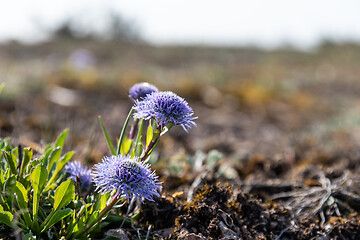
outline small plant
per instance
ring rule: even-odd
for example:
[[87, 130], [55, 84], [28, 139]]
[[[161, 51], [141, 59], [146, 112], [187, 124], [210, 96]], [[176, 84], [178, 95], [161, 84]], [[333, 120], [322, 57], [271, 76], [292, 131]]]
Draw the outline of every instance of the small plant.
[[[62, 154], [62, 150], [68, 130], [63, 131], [54, 143], [47, 145], [42, 152], [34, 152], [31, 148], [11, 147], [9, 139], [0, 140], [0, 223], [12, 229], [15, 237], [25, 239], [88, 239], [92, 237], [101, 235], [103, 228], [112, 223], [119, 225], [137, 218], [137, 213], [128, 220], [128, 212], [124, 215], [119, 208], [123, 202], [146, 201], [154, 201], [152, 197], [160, 195], [161, 183], [147, 161], [162, 136], [174, 125], [181, 125], [185, 131], [195, 125], [192, 110], [184, 99], [171, 92], [159, 92], [157, 88], [147, 83], [141, 83], [131, 88], [129, 95], [135, 102], [128, 115], [122, 130], [115, 150], [101, 117], [99, 119], [112, 156], [105, 156], [102, 162], [95, 165], [91, 170], [76, 161], [70, 162], [74, 152]], [[131, 116], [134, 118], [128, 138], [125, 134]], [[143, 131], [144, 123], [149, 120], [147, 131]], [[5, 226], [0, 231], [8, 231]]]
[[[32, 148], [23, 148], [20, 146], [13, 148], [10, 144], [8, 138], [0, 141], [0, 188], [1, 192], [0, 201], [0, 222], [16, 230], [21, 230], [24, 239], [30, 239], [35, 236], [52, 239], [64, 235], [64, 231], [71, 231], [71, 217], [77, 210], [74, 205], [75, 195], [75, 186], [72, 180], [65, 180], [63, 169], [75, 152], [68, 152], [62, 156], [62, 150], [68, 130], [64, 130], [57, 139], [55, 143], [46, 146], [43, 153], [34, 155]], [[63, 219], [67, 219], [68, 223], [64, 228]]]

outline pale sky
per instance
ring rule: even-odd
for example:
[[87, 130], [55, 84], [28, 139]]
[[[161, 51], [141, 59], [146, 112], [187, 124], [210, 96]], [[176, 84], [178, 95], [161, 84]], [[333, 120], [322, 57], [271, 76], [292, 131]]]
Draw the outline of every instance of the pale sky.
[[126, 18], [136, 22], [144, 38], [150, 42], [157, 44], [167, 43], [194, 44], [241, 45], [251, 44], [269, 47], [276, 46], [282, 43], [289, 43], [301, 47], [312, 46], [325, 37], [329, 37], [338, 40], [355, 40], [360, 42], [360, 0], [354, 0], [205, 0], [68, 0], [0, 0], [0, 41], [11, 39], [18, 39], [28, 41], [42, 40], [45, 36], [42, 28], [53, 28], [59, 23], [70, 16], [76, 16], [83, 25], [90, 25], [100, 30], [107, 24], [104, 20], [109, 10], [119, 12]]

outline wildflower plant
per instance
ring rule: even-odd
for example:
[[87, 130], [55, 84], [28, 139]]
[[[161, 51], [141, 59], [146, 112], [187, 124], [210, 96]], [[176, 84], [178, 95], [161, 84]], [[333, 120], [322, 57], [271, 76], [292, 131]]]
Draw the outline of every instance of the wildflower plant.
[[[110, 194], [112, 199], [99, 215], [98, 222], [103, 217], [118, 203], [120, 199], [134, 200], [138, 199], [152, 201], [154, 196], [159, 196], [159, 192], [161, 185], [154, 171], [151, 171], [150, 166], [147, 162], [149, 157], [159, 141], [161, 136], [171, 129], [173, 125], [181, 125], [186, 132], [192, 127], [196, 125], [194, 121], [197, 117], [193, 117], [194, 112], [184, 99], [171, 92], [161, 92], [145, 83], [138, 85], [134, 85], [129, 92], [129, 97], [135, 101], [134, 106], [130, 109], [119, 137], [116, 150], [111, 141], [109, 135], [101, 117], [99, 119], [105, 137], [112, 155], [104, 157], [102, 162], [94, 166], [92, 173], [93, 181], [96, 187], [96, 191], [102, 194]], [[129, 137], [125, 136], [126, 129], [131, 117], [133, 117], [133, 126], [129, 133]], [[148, 121], [147, 132], [143, 131], [144, 121]], [[134, 124], [137, 128], [134, 132]], [[92, 225], [86, 227], [90, 229]]]
[[92, 183], [91, 170], [85, 166], [81, 166], [83, 165], [78, 161], [73, 161], [75, 162], [70, 162], [66, 164], [64, 168], [65, 172], [69, 175], [67, 179], [72, 179], [76, 184], [78, 188], [78, 193], [84, 192], [86, 193], [90, 191], [91, 189]]
[[140, 100], [146, 97], [147, 95], [152, 93], [153, 92], [157, 92], [159, 91], [158, 88], [151, 84], [146, 82], [141, 82], [143, 83], [138, 83], [132, 86], [129, 91], [129, 97], [135, 101], [136, 100]]
[[127, 199], [131, 199], [133, 197], [140, 199], [142, 202], [142, 198], [151, 201], [153, 196], [160, 196], [157, 190], [161, 188], [161, 184], [158, 180], [158, 178], [153, 171], [151, 171], [149, 164], [139, 161], [139, 157], [134, 157], [118, 155], [119, 156], [104, 157], [103, 162], [95, 165], [93, 174], [94, 182], [98, 188], [99, 192], [104, 193], [115, 191], [115, 196], [120, 197], [123, 193]]
[[[137, 218], [140, 213], [134, 213], [130, 216], [121, 212], [120, 207], [125, 202], [140, 204], [145, 201], [154, 201], [154, 197], [160, 196], [161, 184], [156, 173], [152, 171], [148, 159], [162, 136], [174, 125], [181, 125], [185, 131], [196, 125], [194, 121], [193, 112], [184, 99], [171, 92], [160, 92], [155, 88], [143, 83], [132, 88], [129, 94], [131, 99], [135, 100], [134, 105], [130, 110], [122, 129], [116, 147], [112, 143], [101, 116], [99, 120], [111, 153], [91, 169], [87, 168], [77, 161], [70, 161], [75, 152], [61, 153], [68, 131], [62, 132], [54, 143], [47, 145], [43, 150], [35, 152], [30, 148], [12, 147], [9, 139], [0, 139], [0, 235], [11, 228], [14, 236], [19, 239], [89, 239], [98, 236], [102, 237], [101, 230], [110, 224], [128, 223]], [[133, 126], [126, 136], [126, 129], [132, 117]], [[147, 131], [143, 130], [145, 121], [148, 121]]]
[[187, 133], [188, 131], [187, 129], [197, 125], [193, 121], [197, 118], [192, 116], [194, 113], [192, 109], [185, 100], [174, 93], [169, 91], [162, 92], [154, 92], [148, 95], [142, 100], [137, 100], [134, 107], [135, 111], [134, 116], [135, 119], [143, 119], [147, 120], [152, 119], [156, 119], [157, 127], [161, 130], [169, 124], [180, 125]]

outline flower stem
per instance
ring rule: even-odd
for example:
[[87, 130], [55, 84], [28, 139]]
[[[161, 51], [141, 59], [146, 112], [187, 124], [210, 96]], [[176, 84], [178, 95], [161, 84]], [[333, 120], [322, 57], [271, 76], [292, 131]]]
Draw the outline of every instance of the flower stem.
[[103, 217], [113, 208], [120, 199], [118, 195], [116, 194], [113, 198], [111, 202], [101, 211], [98, 217], [95, 221], [90, 222], [89, 224], [85, 226], [81, 234], [81, 235], [85, 233], [93, 227], [96, 223], [100, 222]]
[[161, 130], [159, 125], [155, 130], [153, 134], [152, 140], [150, 142], [146, 148], [143, 154], [143, 155], [140, 160], [143, 161], [144, 161], [148, 158], [150, 154], [157, 144], [159, 142]]
[[129, 133], [129, 140], [133, 140], [138, 131], [138, 127], [139, 119], [134, 119], [134, 123], [131, 127], [131, 129]]
[[139, 156], [140, 155], [142, 150], [142, 146], [141, 142], [143, 129], [143, 123], [144, 119], [140, 119], [139, 123], [138, 124], [138, 132], [134, 148], [134, 152], [136, 156]]
[[120, 153], [120, 149], [124, 136], [126, 128], [128, 124], [130, 118], [134, 110], [133, 107], [132, 107], [129, 112], [127, 116], [121, 132], [118, 143], [117, 148], [117, 152], [116, 152], [118, 156]]

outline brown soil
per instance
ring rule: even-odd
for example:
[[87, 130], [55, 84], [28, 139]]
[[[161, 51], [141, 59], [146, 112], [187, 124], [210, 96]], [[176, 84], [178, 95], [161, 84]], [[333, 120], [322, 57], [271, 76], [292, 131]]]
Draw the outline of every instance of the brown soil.
[[[9, 66], [17, 66], [13, 80], [24, 74], [23, 87], [25, 80], [37, 81], [40, 86], [27, 89], [15, 97], [0, 99], [0, 137], [10, 136], [14, 145], [30, 146], [36, 150], [41, 150], [44, 144], [54, 140], [57, 134], [65, 128], [69, 128], [70, 132], [65, 147], [76, 152], [74, 159], [90, 165], [100, 161], [109, 152], [96, 116], [101, 115], [114, 143], [119, 135], [123, 123], [132, 103], [127, 97], [128, 86], [139, 81], [153, 81], [161, 90], [170, 89], [187, 98], [197, 117], [197, 126], [187, 134], [178, 126], [162, 137], [150, 163], [163, 183], [162, 197], [139, 205], [141, 214], [133, 224], [125, 224], [120, 233], [132, 239], [177, 239], [360, 239], [360, 156], [359, 125], [360, 113], [358, 96], [359, 90], [358, 80], [360, 48], [356, 45], [323, 46], [310, 54], [289, 50], [274, 51], [191, 48], [159, 48], [147, 46], [134, 46], [114, 51], [108, 49], [101, 54], [103, 62], [95, 72], [84, 72], [58, 68], [54, 70], [24, 71], [25, 66], [32, 65], [32, 61], [45, 68], [51, 67], [41, 65], [51, 53], [52, 42], [46, 48], [8, 47], [7, 51], [0, 52]], [[26, 51], [30, 58], [22, 59], [11, 50]], [[11, 79], [11, 71], [1, 68], [3, 75]], [[97, 56], [102, 51], [100, 46], [92, 49]], [[44, 49], [42, 54], [30, 55], [40, 49]]]

